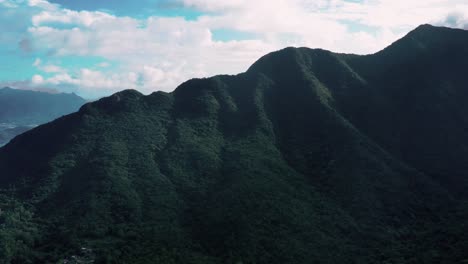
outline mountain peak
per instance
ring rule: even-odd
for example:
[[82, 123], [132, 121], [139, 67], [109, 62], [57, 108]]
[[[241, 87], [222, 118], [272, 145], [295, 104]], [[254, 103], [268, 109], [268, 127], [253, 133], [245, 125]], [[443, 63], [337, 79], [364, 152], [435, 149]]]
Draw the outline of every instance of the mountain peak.
[[430, 24], [421, 24], [421, 25], [417, 27], [412, 31], [428, 30], [434, 29], [435, 28], [439, 28]]
[[461, 29], [452, 28], [440, 26], [436, 26], [428, 24], [423, 24], [411, 31], [404, 37], [401, 39], [403, 40], [407, 38], [412, 38], [417, 39], [421, 41], [430, 41], [432, 42], [436, 40], [440, 43], [450, 41], [460, 35], [467, 35], [468, 31]]
[[411, 31], [406, 35], [381, 51], [377, 52], [376, 55], [382, 55], [387, 56], [397, 61], [404, 57], [409, 58], [425, 54], [442, 53], [451, 50], [457, 50], [463, 53], [466, 49], [466, 44], [468, 40], [468, 31], [464, 30], [445, 27], [434, 26], [429, 24], [423, 24]]
[[8, 87], [2, 87], [4, 88], [0, 88], [0, 92], [8, 93], [16, 91], [15, 90], [15, 89]]
[[144, 96], [143, 94], [136, 90], [131, 89], [127, 89], [116, 93], [108, 97], [103, 98], [98, 101], [99, 102], [103, 102], [115, 104], [116, 103], [137, 100]]
[[[277, 64], [283, 64], [287, 61], [290, 61], [298, 51], [298, 48], [292, 47], [288, 47], [283, 49], [269, 53], [263, 56], [251, 65], [247, 71], [248, 72], [257, 72], [263, 70], [267, 68], [271, 69], [277, 66]], [[288, 58], [288, 60], [285, 59]]]
[[88, 111], [95, 108], [103, 110], [112, 112], [123, 108], [129, 107], [139, 100], [145, 96], [137, 90], [130, 89], [126, 89], [116, 93], [108, 97], [101, 98], [97, 101], [83, 106], [80, 111]]
[[113, 95], [112, 96], [117, 98], [118, 100], [127, 99], [137, 99], [145, 95], [136, 90], [132, 89], [127, 89], [116, 93]]
[[288, 47], [283, 49], [270, 53], [262, 57], [249, 67], [248, 72], [255, 72], [272, 73], [277, 71], [281, 71], [286, 68], [291, 68], [300, 67], [306, 61], [319, 61], [324, 58], [328, 57], [334, 53], [330, 51], [322, 49], [314, 49], [303, 47]]
[[414, 263], [418, 262], [457, 263], [466, 259], [468, 202], [467, 166], [468, 162], [468, 81], [464, 70], [468, 68], [468, 39], [457, 31], [423, 25], [378, 56], [342, 55], [319, 49], [288, 48], [263, 56], [244, 74], [186, 81], [172, 94], [158, 92], [146, 97], [134, 90], [125, 90], [84, 106], [80, 112], [33, 129], [0, 150], [0, 204], [2, 208], [0, 244], [10, 251], [6, 263], [57, 263], [71, 255], [78, 256], [84, 247], [95, 255], [95, 263], [333, 263]]

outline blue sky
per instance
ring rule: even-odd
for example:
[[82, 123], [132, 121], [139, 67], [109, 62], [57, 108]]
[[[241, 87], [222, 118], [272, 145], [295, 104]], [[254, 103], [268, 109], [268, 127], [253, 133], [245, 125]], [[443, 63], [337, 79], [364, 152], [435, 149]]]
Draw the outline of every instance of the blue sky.
[[74, 10], [90, 10], [107, 12], [119, 16], [128, 16], [138, 18], [146, 18], [152, 16], [181, 16], [188, 20], [193, 20], [204, 14], [197, 9], [184, 6], [182, 2], [167, 0], [120, 0], [116, 1], [104, 0], [54, 0], [50, 3], [60, 4], [62, 7]]
[[241, 72], [261, 56], [269, 52], [289, 46], [303, 46], [326, 49], [338, 52], [365, 54], [378, 51], [420, 24], [427, 23], [462, 28], [468, 28], [468, 3], [464, 0], [427, 0], [423, 1], [389, 0], [222, 0], [118, 0], [0, 0], [0, 55], [4, 62], [0, 67], [0, 86], [10, 86], [26, 89], [53, 89], [65, 92], [75, 92], [87, 98], [97, 98], [124, 89], [135, 89], [148, 93], [158, 90], [171, 91], [188, 78], [211, 76], [217, 74], [233, 74]]
[[65, 8], [76, 10], [109, 10], [115, 14], [131, 16], [140, 15], [142, 11], [146, 9], [155, 8], [158, 6], [163, 5], [168, 2], [162, 1], [140, 0], [139, 1], [127, 0], [112, 1], [106, 0], [82, 0], [78, 1], [74, 0], [54, 0], [50, 3], [56, 3], [61, 5]]

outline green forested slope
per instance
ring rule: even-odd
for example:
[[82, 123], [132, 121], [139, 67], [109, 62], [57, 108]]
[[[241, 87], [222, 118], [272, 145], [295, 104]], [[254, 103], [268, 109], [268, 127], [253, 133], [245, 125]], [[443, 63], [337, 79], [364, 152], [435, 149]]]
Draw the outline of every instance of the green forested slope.
[[468, 78], [463, 74], [468, 63], [468, 32], [423, 25], [382, 52], [367, 56], [336, 54], [322, 50], [288, 48], [265, 56], [243, 74], [191, 80], [181, 85], [172, 93], [156, 92], [146, 97], [135, 91], [127, 90], [82, 107], [80, 111], [25, 133], [0, 150], [0, 185], [3, 189], [0, 201], [0, 258], [6, 263], [54, 263], [82, 254], [82, 260], [92, 259], [99, 263], [463, 263], [468, 257], [464, 251], [467, 247], [467, 176], [464, 169], [467, 160], [466, 99]]

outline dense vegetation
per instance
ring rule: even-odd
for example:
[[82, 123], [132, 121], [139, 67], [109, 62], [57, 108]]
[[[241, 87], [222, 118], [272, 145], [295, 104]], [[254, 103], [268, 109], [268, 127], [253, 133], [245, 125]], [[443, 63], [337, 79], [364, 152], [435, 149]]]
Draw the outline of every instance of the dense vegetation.
[[77, 112], [27, 132], [0, 149], [0, 185], [3, 189], [0, 198], [0, 256], [4, 263], [85, 263], [90, 260], [99, 263], [433, 263], [466, 263], [468, 243], [468, 174], [468, 88], [468, 32], [424, 25], [381, 52], [366, 56], [337, 54], [322, 50], [289, 48], [264, 56], [246, 72], [238, 75], [189, 80], [171, 93], [156, 92], [148, 96], [128, 90], [86, 105]]

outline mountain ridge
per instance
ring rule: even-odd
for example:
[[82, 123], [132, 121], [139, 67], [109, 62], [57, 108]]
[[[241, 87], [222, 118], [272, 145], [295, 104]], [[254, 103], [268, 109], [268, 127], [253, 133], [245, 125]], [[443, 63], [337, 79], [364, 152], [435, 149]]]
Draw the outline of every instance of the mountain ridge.
[[0, 125], [0, 145], [4, 145], [15, 136], [36, 126], [53, 120], [63, 115], [77, 111], [86, 101], [75, 94], [64, 94], [15, 89], [8, 87], [0, 88], [0, 124], [4, 124], [2, 128]]
[[[12, 261], [56, 262], [78, 252], [81, 247], [92, 248], [96, 253], [96, 263], [353, 263], [456, 263], [466, 260], [467, 228], [462, 224], [468, 211], [464, 190], [468, 185], [464, 168], [468, 158], [466, 132], [459, 121], [467, 110], [462, 98], [468, 99], [463, 89], [468, 83], [461, 70], [468, 60], [456, 50], [434, 54], [435, 60], [424, 60], [426, 52], [416, 55], [425, 64], [417, 64], [400, 46], [375, 55], [362, 56], [332, 53], [328, 51], [289, 48], [264, 56], [245, 72], [234, 76], [223, 75], [202, 79], [192, 79], [182, 84], [172, 93], [156, 92], [146, 96], [134, 90], [126, 90], [81, 107], [79, 111], [27, 132], [0, 149], [0, 187], [6, 190], [14, 185], [13, 193], [0, 199], [2, 204], [13, 204], [7, 215], [24, 214], [24, 225], [34, 227], [25, 231], [12, 224], [1, 244], [9, 249], [8, 259]], [[449, 46], [468, 41], [468, 32], [424, 26], [407, 35], [406, 40], [429, 29], [457, 35], [456, 40], [448, 40]], [[24, 249], [11, 247], [19, 234], [25, 234]], [[439, 73], [437, 82], [424, 71], [428, 68]], [[394, 57], [407, 59], [395, 64]], [[398, 45], [407, 45], [404, 38]]]
[[8, 87], [0, 88], [0, 122], [5, 123], [13, 123], [25, 125], [38, 124], [50, 121], [65, 114], [78, 110], [79, 107], [87, 101], [73, 93], [71, 94], [60, 93], [56, 94], [29, 90], [21, 90]]

